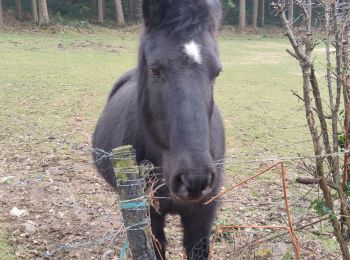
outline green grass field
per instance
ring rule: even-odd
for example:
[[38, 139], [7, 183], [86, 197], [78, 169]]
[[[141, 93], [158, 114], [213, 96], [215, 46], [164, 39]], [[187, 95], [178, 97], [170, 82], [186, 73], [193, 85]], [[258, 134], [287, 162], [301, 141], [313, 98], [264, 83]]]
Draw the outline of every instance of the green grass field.
[[[16, 153], [26, 153], [33, 157], [41, 155], [43, 151], [64, 155], [69, 151], [71, 144], [88, 143], [96, 120], [103, 107], [113, 82], [126, 71], [134, 67], [137, 59], [138, 32], [116, 31], [97, 29], [94, 34], [87, 34], [70, 31], [64, 32], [54, 31], [22, 32], [0, 31], [0, 146], [5, 148], [0, 150], [0, 158], [9, 158]], [[312, 151], [302, 105], [291, 93], [291, 89], [301, 92], [301, 77], [297, 62], [284, 51], [288, 46], [287, 40], [274, 36], [247, 35], [224, 33], [219, 35], [219, 44], [224, 72], [218, 78], [215, 89], [215, 99], [222, 112], [226, 128], [227, 144], [227, 155], [235, 157], [239, 160], [248, 160], [260, 158], [283, 157], [295, 156], [299, 154], [312, 154]], [[0, 233], [0, 258], [3, 259], [11, 251], [3, 233]], [[58, 146], [44, 141], [51, 136], [57, 137], [64, 136], [71, 143]], [[31, 173], [40, 173], [40, 169], [26, 169]], [[239, 170], [241, 166], [235, 166], [234, 170]], [[0, 178], [2, 173], [0, 163]]]
[[[87, 130], [91, 130], [93, 125], [88, 123], [95, 120], [102, 108], [112, 84], [122, 73], [136, 65], [138, 40], [138, 33], [132, 33], [109, 31], [103, 31], [90, 35], [80, 34], [72, 32], [51, 34], [45, 32], [23, 33], [2, 33], [0, 39], [0, 51], [1, 109], [6, 112], [1, 113], [1, 121], [6, 123], [8, 134], [22, 133], [28, 126], [18, 124], [7, 119], [22, 120], [25, 114], [25, 122], [36, 121], [35, 131], [57, 132], [61, 133], [69, 127], [67, 119], [72, 115], [82, 117], [87, 125]], [[300, 90], [300, 80], [298, 64], [284, 51], [288, 45], [284, 38], [243, 35], [225, 35], [219, 39], [222, 60], [224, 71], [217, 81], [215, 99], [222, 111], [227, 131], [228, 154], [237, 154], [246, 156], [289, 155], [304, 151], [304, 147], [297, 147], [276, 149], [276, 145], [281, 146], [307, 140], [304, 115], [296, 98], [292, 96], [290, 89]], [[74, 134], [74, 138], [85, 138], [79, 134]]]

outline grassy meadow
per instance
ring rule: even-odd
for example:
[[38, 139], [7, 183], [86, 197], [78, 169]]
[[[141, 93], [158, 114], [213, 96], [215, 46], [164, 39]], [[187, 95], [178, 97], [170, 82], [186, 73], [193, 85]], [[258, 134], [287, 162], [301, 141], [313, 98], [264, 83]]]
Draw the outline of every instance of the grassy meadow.
[[[83, 140], [82, 132], [71, 129], [67, 119], [71, 116], [81, 117], [87, 133], [91, 132], [93, 125], [105, 102], [108, 93], [114, 81], [127, 70], [136, 66], [138, 39], [138, 32], [121, 32], [102, 30], [93, 34], [84, 34], [72, 32], [57, 33], [53, 34], [49, 32], [18, 33], [2, 32], [0, 39], [0, 50], [1, 110], [1, 122], [6, 122], [6, 132], [12, 136], [25, 133], [24, 129], [31, 129], [28, 125], [17, 123], [22, 122], [31, 125], [37, 134], [60, 133], [71, 135], [74, 131], [73, 139]], [[284, 51], [288, 46], [287, 41], [276, 36], [245, 35], [225, 33], [219, 37], [219, 43], [224, 71], [217, 80], [215, 91], [215, 100], [221, 109], [225, 122], [227, 133], [228, 154], [243, 156], [294, 155], [298, 152], [305, 152], [304, 147], [286, 147], [299, 141], [306, 141], [305, 124], [304, 115], [297, 98], [293, 97], [290, 90], [300, 90], [301, 79], [298, 64]]]
[[[85, 163], [90, 160], [88, 152], [75, 154], [76, 147], [89, 148], [90, 137], [97, 119], [106, 101], [107, 96], [114, 81], [122, 74], [136, 65], [138, 44], [138, 31], [95, 29], [94, 34], [55, 30], [43, 31], [0, 31], [0, 178], [11, 175], [19, 179], [30, 176], [42, 176], [46, 168], [41, 163], [51, 156], [62, 158], [71, 164], [76, 162]], [[217, 80], [215, 88], [215, 100], [221, 110], [225, 122], [227, 141], [227, 155], [239, 161], [312, 154], [312, 150], [302, 105], [291, 93], [291, 89], [301, 92], [301, 77], [297, 61], [287, 54], [285, 50], [288, 46], [287, 40], [276, 35], [248, 35], [223, 32], [219, 34], [219, 44], [224, 71]], [[18, 198], [2, 208], [6, 213], [0, 219], [0, 259], [11, 259], [9, 252], [25, 254], [26, 249], [24, 243], [10, 247], [13, 241], [7, 242], [5, 234], [9, 228], [8, 223], [20, 225], [19, 221], [8, 216], [9, 211], [17, 201], [24, 206], [23, 198]], [[229, 167], [228, 177], [236, 171], [244, 175], [245, 170], [249, 171], [250, 166], [237, 164]], [[7, 194], [0, 192], [0, 200], [5, 201]], [[319, 55], [324, 55], [320, 49]], [[0, 188], [5, 185], [0, 183]]]

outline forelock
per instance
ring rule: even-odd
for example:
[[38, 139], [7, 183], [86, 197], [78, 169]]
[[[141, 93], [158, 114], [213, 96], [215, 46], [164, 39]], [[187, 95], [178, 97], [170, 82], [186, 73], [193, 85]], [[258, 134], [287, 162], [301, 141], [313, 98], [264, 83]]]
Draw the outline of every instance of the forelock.
[[145, 18], [146, 31], [154, 31], [161, 30], [166, 31], [169, 35], [180, 34], [186, 34], [193, 33], [200, 30], [210, 30], [214, 32], [217, 28], [220, 18], [220, 4], [218, 0], [159, 0], [163, 1], [154, 8], [154, 13], [149, 13], [150, 17]]

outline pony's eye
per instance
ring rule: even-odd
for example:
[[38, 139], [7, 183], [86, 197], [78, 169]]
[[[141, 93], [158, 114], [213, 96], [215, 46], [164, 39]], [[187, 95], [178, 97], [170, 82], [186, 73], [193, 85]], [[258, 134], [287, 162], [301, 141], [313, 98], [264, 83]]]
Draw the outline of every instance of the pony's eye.
[[222, 65], [219, 63], [218, 67], [216, 69], [216, 77], [218, 77], [223, 70]]
[[220, 70], [217, 70], [215, 74], [215, 78], [217, 78], [220, 74], [222, 71], [222, 69], [218, 69]]
[[212, 64], [212, 67], [209, 67], [210, 75], [212, 80], [213, 80], [219, 76], [222, 71], [222, 64], [221, 66], [220, 62], [219, 62]]
[[151, 73], [153, 77], [158, 78], [161, 76], [161, 71], [159, 67], [152, 67], [151, 69]]
[[217, 70], [211, 75], [213, 80], [219, 76], [222, 71], [221, 67], [220, 69]]

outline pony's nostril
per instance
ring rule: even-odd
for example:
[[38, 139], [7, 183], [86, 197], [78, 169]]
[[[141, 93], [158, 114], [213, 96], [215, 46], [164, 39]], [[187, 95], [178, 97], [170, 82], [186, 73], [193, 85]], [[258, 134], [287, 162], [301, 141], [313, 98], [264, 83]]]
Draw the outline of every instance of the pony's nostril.
[[184, 184], [186, 182], [185, 177], [185, 175], [181, 174], [180, 175], [180, 179]]
[[174, 179], [173, 190], [174, 192], [179, 193], [184, 193], [188, 190], [187, 189], [188, 182], [187, 182], [184, 174], [180, 174]]
[[184, 174], [180, 174], [180, 179], [182, 183], [186, 186], [188, 186], [188, 183], [186, 179]]

